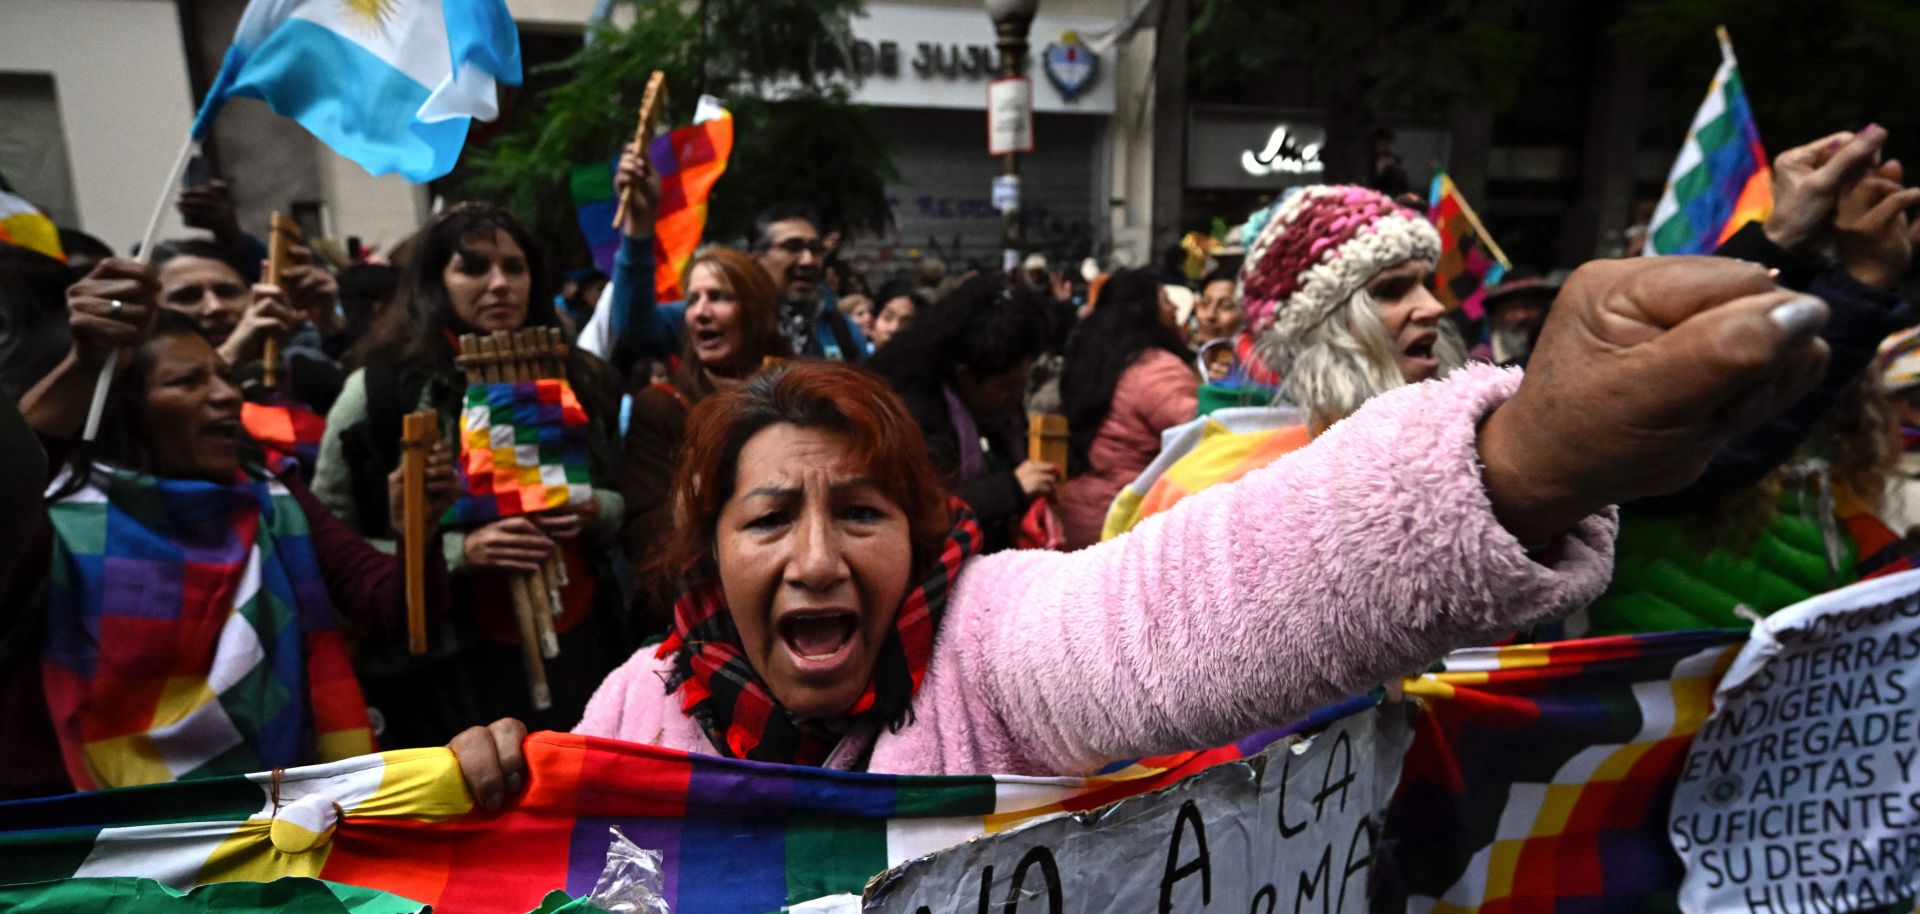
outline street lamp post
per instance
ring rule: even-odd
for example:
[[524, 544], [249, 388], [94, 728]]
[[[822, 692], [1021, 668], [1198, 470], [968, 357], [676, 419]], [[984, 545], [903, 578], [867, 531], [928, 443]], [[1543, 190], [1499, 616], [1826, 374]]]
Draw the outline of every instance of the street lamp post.
[[[985, 0], [986, 9], [995, 26], [1003, 79], [1018, 79], [1025, 76], [1029, 46], [1028, 37], [1031, 24], [1036, 12], [1039, 0]], [[1014, 205], [1003, 214], [1003, 268], [1011, 272], [1017, 262], [1021, 249], [1021, 214], [1017, 198]], [[1009, 150], [1004, 155], [1004, 173], [1017, 188], [1018, 178], [1018, 152]]]

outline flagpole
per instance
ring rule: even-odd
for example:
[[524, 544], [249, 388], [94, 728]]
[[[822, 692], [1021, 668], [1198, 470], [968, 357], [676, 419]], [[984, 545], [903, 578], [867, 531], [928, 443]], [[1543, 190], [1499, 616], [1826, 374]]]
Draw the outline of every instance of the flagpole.
[[1722, 24], [1716, 26], [1715, 33], [1725, 62], [1733, 62], [1735, 58], [1729, 30]]
[[[190, 128], [165, 181], [145, 231], [138, 253], [137, 261], [143, 265], [150, 263], [161, 220], [167, 205], [173, 196], [174, 186], [180, 179], [196, 141]], [[114, 346], [98, 373], [83, 433], [82, 441], [91, 442], [95, 440], [120, 353], [119, 346]]]
[[1512, 266], [1510, 261], [1488, 232], [1464, 196], [1455, 187], [1455, 194], [1463, 213], [1478, 235], [1485, 243], [1499, 264], [1506, 270], [1511, 270]]

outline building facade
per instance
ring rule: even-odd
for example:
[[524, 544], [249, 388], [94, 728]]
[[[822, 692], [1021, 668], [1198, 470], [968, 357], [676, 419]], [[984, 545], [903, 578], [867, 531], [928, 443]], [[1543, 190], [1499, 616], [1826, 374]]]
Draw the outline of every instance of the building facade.
[[[8, 0], [0, 9], [0, 174], [64, 225], [79, 226], [124, 251], [140, 237], [191, 122], [196, 102], [215, 77], [246, 0]], [[897, 226], [885, 237], [850, 239], [847, 251], [864, 269], [885, 270], [929, 253], [959, 264], [998, 257], [1001, 219], [991, 204], [991, 181], [1003, 166], [986, 152], [986, 92], [999, 64], [992, 25], [979, 2], [874, 2], [853, 24], [858, 72], [849, 84], [855, 102], [866, 104], [898, 167], [899, 180], [888, 188]], [[1116, 40], [1115, 30], [1141, 0], [1044, 0], [1031, 32], [1035, 151], [1020, 161], [1030, 247], [1052, 253], [1147, 260], [1153, 122], [1151, 28]], [[224, 109], [204, 152], [213, 172], [233, 186], [243, 227], [259, 234], [274, 210], [293, 213], [312, 230], [385, 248], [406, 237], [432, 211], [428, 191], [394, 176], [373, 177], [252, 99], [236, 99]], [[569, 52], [593, 8], [593, 0], [508, 0], [526, 39], [529, 67]], [[1079, 71], [1046, 65], [1050, 44], [1072, 48]], [[161, 237], [186, 231], [168, 205]]]

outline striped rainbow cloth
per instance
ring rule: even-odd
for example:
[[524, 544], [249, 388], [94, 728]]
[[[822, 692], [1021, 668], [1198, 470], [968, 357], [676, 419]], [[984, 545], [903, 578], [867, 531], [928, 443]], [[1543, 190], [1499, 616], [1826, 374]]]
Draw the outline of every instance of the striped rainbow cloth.
[[648, 150], [649, 160], [661, 178], [661, 194], [655, 217], [655, 301], [668, 302], [684, 298], [683, 277], [700, 242], [706, 225], [710, 191], [727, 169], [734, 138], [733, 116], [712, 96], [701, 96], [692, 125], [654, 139]]
[[525, 744], [530, 783], [518, 800], [496, 814], [474, 809], [451, 753], [441, 748], [400, 750], [297, 769], [0, 804], [0, 886], [88, 877], [146, 877], [181, 891], [198, 885], [304, 876], [386, 892], [452, 912], [522, 912], [534, 909], [551, 889], [579, 898], [591, 892], [602, 869], [613, 825], [635, 843], [664, 853], [665, 897], [675, 914], [754, 914], [861, 889], [870, 877], [908, 860], [1050, 814], [1088, 810], [1163, 786], [1215, 764], [1254, 755], [1282, 737], [1374, 706], [1365, 696], [1328, 709], [1303, 722], [1216, 749], [1138, 760], [1088, 778], [881, 775], [735, 760], [569, 734], [537, 732]]
[[1722, 30], [1720, 37], [1722, 60], [1688, 132], [1651, 221], [1644, 254], [1709, 254], [1749, 221], [1764, 221], [1772, 211], [1771, 171], [1744, 88], [1730, 41]]
[[1699, 630], [1460, 650], [1448, 656], [1438, 671], [1405, 681], [1406, 694], [1423, 702], [1381, 843], [1395, 857], [1386, 867], [1398, 883], [1379, 888], [1373, 910], [1395, 909], [1433, 914], [1556, 914], [1579, 911], [1672, 911], [1683, 868], [1667, 836], [1667, 808], [1693, 735], [1706, 720], [1717, 683], [1748, 636], [1743, 630]]
[[1163, 432], [1161, 453], [1139, 476], [1124, 486], [1110, 505], [1103, 526], [1101, 540], [1111, 539], [1128, 531], [1148, 517], [1166, 510], [1182, 499], [1211, 485], [1233, 481], [1307, 444], [1309, 440], [1301, 413], [1292, 406], [1238, 407], [1219, 409]]

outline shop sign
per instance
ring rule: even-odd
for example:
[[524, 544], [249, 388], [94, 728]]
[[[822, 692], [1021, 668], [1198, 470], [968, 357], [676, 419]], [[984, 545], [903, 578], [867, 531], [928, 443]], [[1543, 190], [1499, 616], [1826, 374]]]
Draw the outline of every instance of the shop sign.
[[[849, 86], [855, 103], [886, 107], [981, 109], [981, 87], [999, 78], [1002, 68], [993, 26], [982, 8], [934, 8], [872, 3], [851, 24], [854, 35]], [[1111, 79], [1105, 77], [1106, 60], [1078, 36], [1106, 31], [1113, 23], [1092, 20], [1043, 17], [1036, 18], [1029, 32], [1028, 73], [1047, 77], [1030, 91], [1034, 111], [1111, 114], [1116, 102]]]

